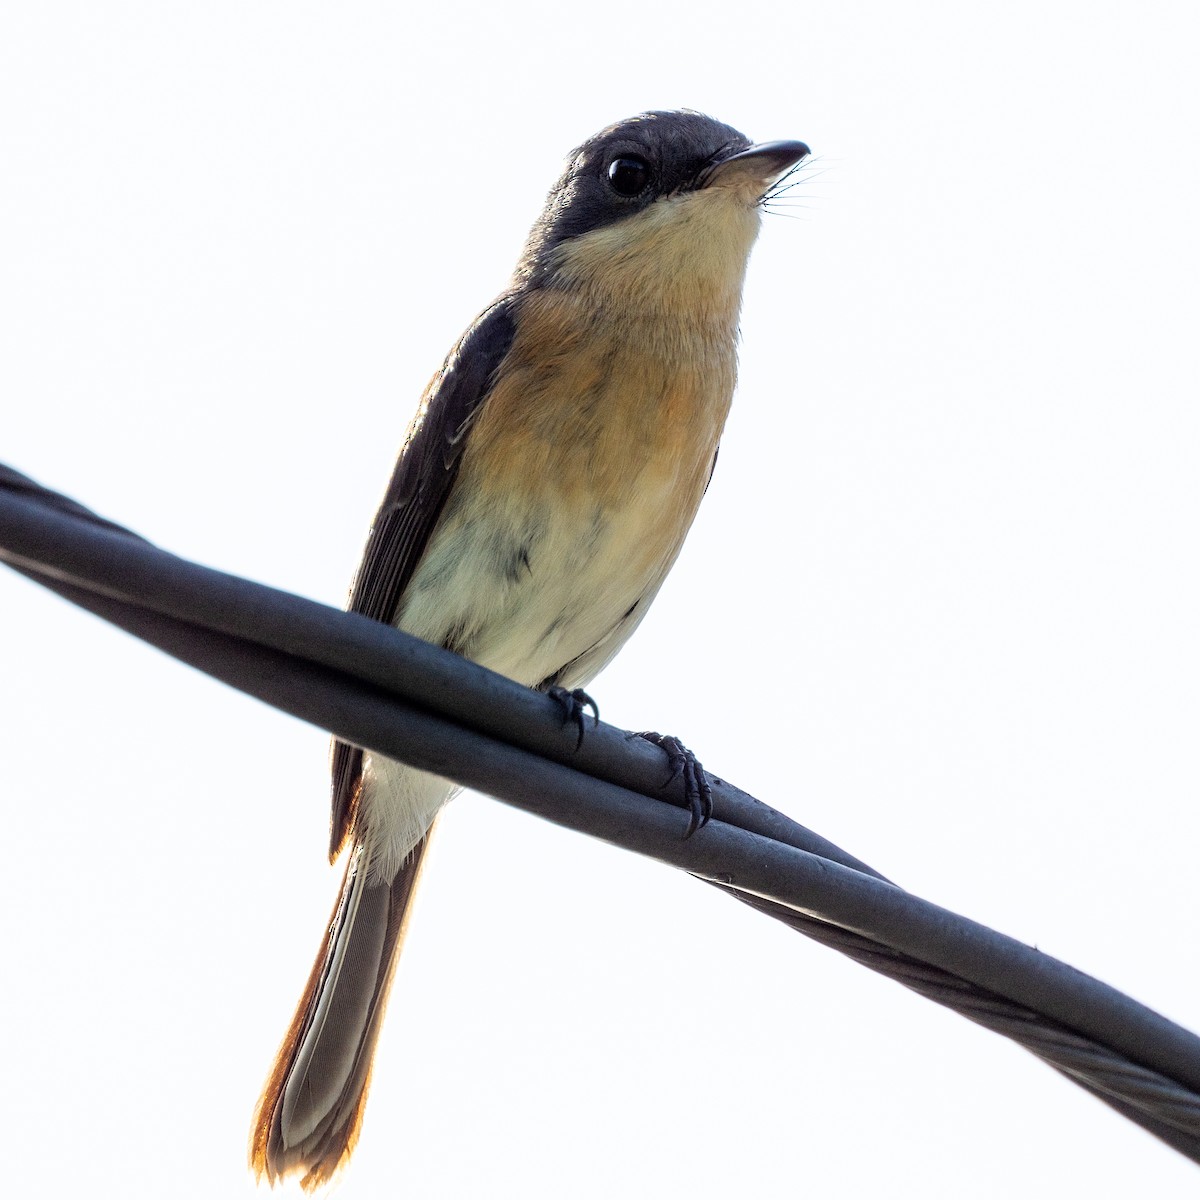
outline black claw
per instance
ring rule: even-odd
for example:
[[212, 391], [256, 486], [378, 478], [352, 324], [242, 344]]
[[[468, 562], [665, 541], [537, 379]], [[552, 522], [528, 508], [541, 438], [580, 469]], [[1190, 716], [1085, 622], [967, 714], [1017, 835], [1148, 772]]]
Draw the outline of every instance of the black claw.
[[574, 724], [577, 729], [576, 750], [582, 746], [585, 729], [585, 713], [588, 708], [592, 710], [594, 727], [599, 725], [599, 713], [598, 706], [591, 696], [581, 688], [570, 690], [556, 685], [548, 688], [545, 693], [563, 708], [563, 725]]
[[662, 749], [667, 755], [670, 774], [662, 786], [667, 787], [683, 776], [685, 796], [690, 813], [689, 823], [684, 835], [685, 840], [710, 821], [713, 809], [711, 787], [701, 764], [694, 754], [675, 737], [647, 731], [636, 735]]

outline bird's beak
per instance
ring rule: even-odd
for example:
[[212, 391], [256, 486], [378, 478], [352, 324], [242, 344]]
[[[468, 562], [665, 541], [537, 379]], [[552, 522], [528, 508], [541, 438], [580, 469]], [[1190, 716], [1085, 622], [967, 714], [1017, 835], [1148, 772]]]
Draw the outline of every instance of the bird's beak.
[[756, 183], [768, 187], [787, 171], [810, 154], [809, 147], [803, 142], [791, 140], [760, 143], [722, 159], [709, 167], [701, 185], [707, 187], [717, 182], [726, 183], [736, 180]]

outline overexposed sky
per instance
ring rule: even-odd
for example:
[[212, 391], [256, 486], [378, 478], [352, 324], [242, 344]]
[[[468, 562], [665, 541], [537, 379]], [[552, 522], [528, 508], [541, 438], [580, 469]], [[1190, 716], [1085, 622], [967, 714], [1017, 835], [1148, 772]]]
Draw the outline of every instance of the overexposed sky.
[[[419, 391], [463, 327], [502, 287], [565, 153], [604, 124], [648, 108], [694, 106], [763, 139], [802, 137], [818, 158], [791, 214], [767, 217], [747, 282], [740, 386], [715, 478], [683, 556], [640, 632], [592, 689], [610, 722], [679, 733], [709, 766], [929, 898], [1062, 956], [1186, 1024], [1199, 1027], [1200, 457], [1195, 18], [1186, 4], [608, 4], [581, 9], [519, 1], [497, 6], [275, 3], [7, 5], [0, 16], [0, 459], [189, 558], [338, 605]], [[466, 795], [443, 820], [388, 1015], [360, 1149], [336, 1194], [351, 1197], [1181, 1196], [1195, 1194], [1198, 1170], [1014, 1047], [668, 870]], [[0, 745], [8, 852], [1, 872], [3, 1149], [14, 1196], [251, 1197], [244, 1145], [255, 1097], [311, 964], [338, 880], [326, 863], [326, 738], [160, 655], [0, 570]]]

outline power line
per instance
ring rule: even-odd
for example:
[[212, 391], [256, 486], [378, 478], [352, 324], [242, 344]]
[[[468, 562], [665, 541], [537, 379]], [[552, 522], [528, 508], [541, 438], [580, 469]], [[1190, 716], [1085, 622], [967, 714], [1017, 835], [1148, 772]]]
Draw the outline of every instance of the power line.
[[0, 558], [28, 577], [216, 678], [364, 748], [409, 762], [555, 822], [678, 867], [762, 912], [1014, 1041], [1188, 1157], [1200, 1163], [1200, 1039], [1122, 993], [1036, 950], [914, 896], [846, 852], [722, 780], [713, 779], [713, 820], [689, 839], [682, 781], [665, 786], [662, 751], [601, 723], [577, 747], [574, 729], [563, 729], [559, 704], [455, 655], [373, 621], [182, 560], [0, 464]]

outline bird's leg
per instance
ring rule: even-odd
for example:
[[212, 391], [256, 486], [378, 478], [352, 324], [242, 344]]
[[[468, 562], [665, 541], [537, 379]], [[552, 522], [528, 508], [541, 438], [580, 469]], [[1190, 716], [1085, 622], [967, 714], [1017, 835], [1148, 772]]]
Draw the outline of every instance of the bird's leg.
[[563, 726], [573, 723], [577, 729], [576, 750], [582, 745], [585, 729], [585, 711], [590, 709], [593, 716], [593, 724], [598, 726], [599, 720], [598, 706], [592, 697], [582, 689], [578, 688], [570, 690], [557, 685], [546, 688], [546, 694], [560, 705], [563, 710]]
[[683, 837], [689, 837], [708, 822], [712, 814], [712, 796], [706, 773], [694, 753], [689, 750], [675, 737], [647, 731], [635, 735], [662, 749], [667, 755], [670, 774], [662, 786], [666, 787], [682, 776], [685, 790], [685, 797], [690, 813], [690, 821]]

